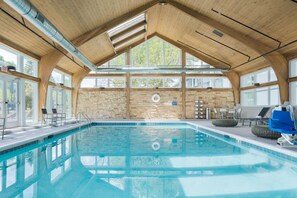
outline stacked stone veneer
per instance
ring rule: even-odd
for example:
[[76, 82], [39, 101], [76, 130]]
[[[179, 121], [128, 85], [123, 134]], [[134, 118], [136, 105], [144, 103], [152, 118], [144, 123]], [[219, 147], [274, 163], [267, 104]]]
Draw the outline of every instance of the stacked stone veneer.
[[78, 97], [77, 112], [82, 112], [87, 113], [90, 117], [95, 118], [107, 119], [112, 118], [126, 118], [127, 114], [126, 103], [126, 92], [124, 91], [102, 91], [98, 90], [94, 91], [84, 91], [80, 90], [79, 93]]
[[[183, 118], [182, 99], [182, 91], [164, 91], [150, 90], [146, 91], [140, 90], [135, 90], [131, 89], [130, 94], [130, 119], [179, 119]], [[85, 90], [81, 89], [78, 97], [77, 112], [86, 112], [90, 117], [95, 118], [107, 119], [114, 118], [128, 118], [127, 101], [126, 90], [118, 90], [112, 91], [108, 90]], [[230, 108], [234, 106], [233, 91], [208, 91], [192, 90], [190, 91], [186, 91], [186, 118], [193, 119], [195, 114], [195, 100], [203, 100], [205, 107], [216, 108]], [[156, 103], [152, 102], [152, 95], [157, 93], [161, 96], [160, 102]], [[177, 102], [176, 106], [172, 106], [172, 102]]]
[[[182, 118], [182, 91], [133, 91], [132, 89], [130, 96], [130, 116], [131, 118], [160, 119], [173, 119]], [[160, 101], [155, 104], [152, 100], [152, 96], [157, 93], [160, 95]], [[172, 102], [177, 102], [177, 106], [172, 106]]]
[[195, 112], [195, 101], [200, 100], [202, 100], [205, 107], [214, 108], [230, 108], [234, 107], [234, 101], [233, 92], [231, 91], [187, 91], [186, 94], [186, 118], [194, 118]]

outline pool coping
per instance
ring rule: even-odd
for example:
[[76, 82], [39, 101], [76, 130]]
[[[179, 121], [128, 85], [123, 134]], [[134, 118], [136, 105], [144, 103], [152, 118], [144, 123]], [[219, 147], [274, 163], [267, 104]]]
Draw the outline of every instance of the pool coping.
[[[94, 120], [91, 124], [117, 123], [136, 123], [136, 126], [145, 126], [139, 124], [139, 123], [166, 124], [187, 124], [193, 127], [198, 130], [201, 129], [207, 130], [218, 134], [232, 138], [239, 142], [244, 142], [249, 144], [276, 152], [282, 155], [286, 155], [290, 157], [296, 158], [297, 162], [297, 152], [286, 149], [277, 145], [272, 145], [254, 140], [249, 139], [238, 135], [232, 134], [216, 129], [201, 125], [197, 123], [194, 123], [190, 121], [180, 120], [123, 120], [119, 121], [115, 120], [106, 120], [102, 121]], [[54, 128], [45, 129], [41, 130], [42, 129], [37, 129], [34, 134], [39, 134], [33, 137], [27, 137], [24, 139], [19, 139], [11, 142], [3, 145], [0, 144], [0, 154], [12, 151], [22, 147], [24, 147], [33, 143], [43, 141], [50, 136], [54, 136], [62, 134], [79, 128], [89, 124], [84, 122], [85, 123], [80, 123]], [[147, 125], [150, 126], [155, 126], [153, 125]]]
[[[53, 127], [44, 129], [37, 129], [33, 131], [31, 131], [31, 135], [33, 134], [36, 136], [31, 136], [27, 137], [24, 139], [15, 138], [14, 141], [9, 142], [4, 142], [4, 145], [0, 144], [0, 154], [5, 153], [24, 147], [37, 142], [43, 141], [49, 137], [50, 136], [56, 136], [70, 131], [88, 125], [88, 123], [78, 123], [76, 124], [69, 125], [58, 127]], [[5, 137], [4, 140], [5, 141]]]

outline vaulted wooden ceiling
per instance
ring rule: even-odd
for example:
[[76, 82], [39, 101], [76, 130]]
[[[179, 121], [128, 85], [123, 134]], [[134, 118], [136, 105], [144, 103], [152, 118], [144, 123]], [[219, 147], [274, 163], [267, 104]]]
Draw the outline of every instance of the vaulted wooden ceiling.
[[[292, 41], [297, 39], [297, 3], [290, 0], [201, 0], [177, 0], [175, 1], [220, 23], [239, 32], [243, 36], [263, 44], [270, 49], [276, 49], [279, 44], [276, 40], [281, 41], [281, 46]], [[147, 35], [151, 35], [157, 33], [166, 37], [175, 42], [186, 45], [203, 52], [234, 66], [238, 65], [247, 61], [249, 56], [252, 59], [260, 55], [257, 49], [253, 49], [227, 34], [222, 37], [217, 36], [213, 33], [214, 27], [210, 26], [181, 10], [169, 4], [163, 5], [157, 4], [153, 6], [146, 11], [147, 17]], [[49, 0], [45, 1], [39, 0], [30, 0], [69, 40], [77, 39], [77, 37], [95, 29], [108, 22], [129, 13], [138, 8], [151, 2], [153, 0], [103, 0], [99, 1], [95, 0]], [[1, 11], [0, 14], [0, 41], [5, 40], [14, 43], [35, 54], [40, 57], [45, 55], [55, 49]], [[96, 63], [114, 54], [114, 50], [106, 33], [103, 33], [96, 36], [79, 47], [82, 52], [93, 62]], [[245, 72], [254, 68], [266, 66], [269, 64], [264, 58], [260, 58], [235, 70], [239, 72]], [[81, 68], [64, 56], [57, 65], [73, 73], [77, 72]], [[285, 56], [290, 56], [297, 53], [297, 43], [278, 50]], [[22, 18], [14, 11], [1, 1], [1, 8], [22, 22]], [[257, 30], [271, 37], [269, 38], [230, 19], [234, 19]], [[41, 33], [28, 22], [25, 21], [26, 25], [49, 41], [47, 37]], [[237, 51], [231, 49], [226, 46], [236, 49]], [[225, 16], [218, 14], [223, 13]]]

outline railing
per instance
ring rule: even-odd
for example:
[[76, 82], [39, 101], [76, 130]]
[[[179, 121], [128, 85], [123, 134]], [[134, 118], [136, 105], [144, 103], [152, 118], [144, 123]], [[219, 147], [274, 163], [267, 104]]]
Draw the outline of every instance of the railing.
[[82, 116], [84, 118], [89, 125], [91, 125], [92, 121], [90, 117], [85, 113], [81, 112], [78, 112], [76, 116], [76, 121], [78, 122], [82, 121]]

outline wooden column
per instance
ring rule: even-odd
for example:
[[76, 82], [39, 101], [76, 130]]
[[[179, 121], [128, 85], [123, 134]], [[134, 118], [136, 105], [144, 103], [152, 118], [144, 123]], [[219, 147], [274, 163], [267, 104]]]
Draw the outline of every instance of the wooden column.
[[235, 106], [237, 104], [240, 104], [240, 78], [237, 72], [233, 71], [229, 71], [231, 72], [226, 72], [226, 76], [227, 76], [229, 80], [232, 85], [232, 86], [234, 97]]
[[284, 56], [277, 52], [274, 52], [264, 56], [270, 63], [276, 75], [278, 81], [280, 96], [280, 100], [282, 104], [286, 101], [289, 101], [289, 93], [288, 72], [288, 62], [286, 58]]
[[84, 69], [82, 68], [72, 76], [72, 84], [73, 88], [72, 95], [72, 112], [75, 116], [77, 114], [77, 110], [78, 94], [81, 82], [89, 73], [91, 71], [87, 68]]
[[[131, 92], [130, 83], [130, 75], [131, 77], [130, 73], [127, 73], [126, 76], [126, 90], [125, 88], [126, 92], [126, 108], [127, 114], [126, 112], [127, 119], [130, 119], [130, 90]], [[128, 49], [126, 53], [126, 64], [129, 68], [130, 66], [130, 49]]]
[[[182, 119], [186, 119], [186, 73], [184, 72], [182, 72]], [[186, 62], [186, 54], [184, 50], [182, 50], [182, 68], [185, 68]]]
[[39, 78], [41, 79], [39, 85], [39, 96], [38, 94], [39, 99], [38, 108], [39, 106], [38, 113], [40, 119], [41, 117], [41, 108], [45, 108], [46, 106], [47, 93], [49, 81], [51, 74], [53, 70], [58, 62], [63, 56], [63, 54], [57, 51], [53, 51], [53, 52], [46, 55], [42, 57], [39, 63]]

